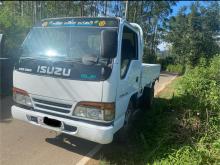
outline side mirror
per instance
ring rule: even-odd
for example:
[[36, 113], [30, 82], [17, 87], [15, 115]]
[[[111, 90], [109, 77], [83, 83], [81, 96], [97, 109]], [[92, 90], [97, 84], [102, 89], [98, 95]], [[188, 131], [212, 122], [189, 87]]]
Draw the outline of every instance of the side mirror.
[[117, 49], [118, 43], [117, 41], [118, 35], [116, 30], [103, 30], [101, 33], [101, 57], [108, 58], [112, 58], [116, 57], [117, 53]]

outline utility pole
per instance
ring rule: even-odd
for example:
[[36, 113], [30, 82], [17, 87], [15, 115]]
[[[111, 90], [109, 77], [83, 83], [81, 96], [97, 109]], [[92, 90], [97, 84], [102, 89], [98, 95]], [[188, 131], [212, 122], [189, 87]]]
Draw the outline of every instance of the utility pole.
[[125, 21], [127, 19], [127, 15], [128, 7], [128, 0], [124, 2], [126, 3], [125, 10]]
[[107, 11], [108, 1], [105, 1], [104, 13], [105, 17], [107, 15]]

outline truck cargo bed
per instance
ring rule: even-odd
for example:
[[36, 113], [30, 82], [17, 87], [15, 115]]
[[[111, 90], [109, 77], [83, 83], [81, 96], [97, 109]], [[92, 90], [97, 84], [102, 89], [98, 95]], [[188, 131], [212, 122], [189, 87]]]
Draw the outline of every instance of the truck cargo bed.
[[151, 84], [151, 83], [158, 79], [160, 75], [161, 66], [158, 64], [152, 64], [142, 63], [142, 73], [141, 86], [143, 87], [152, 85]]

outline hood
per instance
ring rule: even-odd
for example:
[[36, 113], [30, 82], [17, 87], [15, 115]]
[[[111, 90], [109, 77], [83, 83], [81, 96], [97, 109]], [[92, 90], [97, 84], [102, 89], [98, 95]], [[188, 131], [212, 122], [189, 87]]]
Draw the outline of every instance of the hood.
[[99, 66], [83, 66], [79, 64], [75, 64], [68, 62], [54, 62], [39, 60], [21, 60], [16, 66], [14, 71], [13, 78], [13, 83], [14, 87], [22, 89], [26, 91], [31, 95], [33, 95], [51, 98], [63, 100], [74, 101], [101, 101], [102, 93], [102, 89], [103, 81], [101, 81], [101, 72], [102, 68]]

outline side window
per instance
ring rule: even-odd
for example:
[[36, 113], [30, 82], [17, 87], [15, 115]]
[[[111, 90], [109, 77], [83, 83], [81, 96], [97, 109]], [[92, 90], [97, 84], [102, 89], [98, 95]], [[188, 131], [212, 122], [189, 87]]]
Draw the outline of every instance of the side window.
[[133, 31], [127, 27], [125, 26], [124, 26], [122, 39], [121, 54], [121, 71], [120, 69], [121, 74], [121, 78], [123, 78], [125, 77], [130, 64], [131, 60], [137, 60], [138, 58], [138, 41], [137, 34]]

